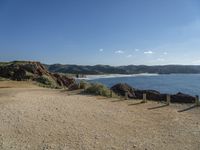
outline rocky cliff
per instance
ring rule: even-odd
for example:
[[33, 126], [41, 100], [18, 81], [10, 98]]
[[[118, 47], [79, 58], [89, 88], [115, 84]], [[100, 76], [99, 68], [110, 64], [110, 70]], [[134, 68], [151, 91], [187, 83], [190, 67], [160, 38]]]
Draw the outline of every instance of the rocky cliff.
[[30, 80], [35, 81], [45, 86], [53, 87], [58, 88], [67, 87], [71, 84], [75, 82], [75, 80], [64, 75], [49, 72], [40, 62], [26, 61], [13, 61], [15, 62], [4, 63], [0, 63], [0, 77], [7, 78], [13, 80], [22, 81], [26, 80]]

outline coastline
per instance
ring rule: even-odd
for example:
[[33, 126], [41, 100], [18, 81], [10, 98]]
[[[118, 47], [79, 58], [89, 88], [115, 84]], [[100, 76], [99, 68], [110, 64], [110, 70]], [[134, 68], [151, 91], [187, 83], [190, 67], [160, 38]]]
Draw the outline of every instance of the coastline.
[[116, 75], [89, 75], [88, 78], [82, 78], [79, 80], [83, 79], [89, 82], [94, 83], [101, 83], [105, 85], [109, 88], [118, 83], [126, 83], [130, 85], [134, 88], [144, 90], [154, 90], [158, 91], [162, 93], [175, 94], [179, 92], [195, 96], [196, 95], [200, 95], [200, 86], [199, 82], [200, 74], [143, 74], [123, 75], [118, 74]]
[[115, 78], [126, 77], [130, 77], [145, 76], [157, 76], [161, 74], [156, 74], [146, 73], [142, 73], [140, 74], [109, 74], [95, 75], [86, 75], [86, 77], [84, 78], [77, 78], [75, 79], [86, 80], [92, 80], [104, 78]]

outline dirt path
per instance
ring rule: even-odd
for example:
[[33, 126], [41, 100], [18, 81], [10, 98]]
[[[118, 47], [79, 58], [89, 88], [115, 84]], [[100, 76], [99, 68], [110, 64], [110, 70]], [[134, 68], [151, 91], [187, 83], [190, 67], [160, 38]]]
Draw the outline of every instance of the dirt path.
[[178, 110], [182, 110], [189, 107], [188, 105], [173, 104], [171, 106], [156, 108], [156, 106], [164, 105], [153, 102], [149, 102], [146, 104], [137, 104], [137, 101], [121, 101], [114, 99], [107, 99], [99, 97], [76, 95], [70, 95], [65, 92], [57, 90], [34, 88], [0, 88], [0, 149], [5, 150], [42, 150], [46, 149], [65, 150], [92, 150], [96, 149], [109, 150], [133, 150], [131, 149], [141, 150], [200, 150], [200, 108], [194, 108], [186, 111], [178, 112]]

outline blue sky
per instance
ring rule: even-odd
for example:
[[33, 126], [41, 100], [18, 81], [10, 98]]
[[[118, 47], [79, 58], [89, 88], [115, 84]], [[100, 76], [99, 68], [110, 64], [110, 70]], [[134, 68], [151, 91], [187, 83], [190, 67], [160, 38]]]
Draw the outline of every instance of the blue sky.
[[200, 0], [31, 0], [0, 0], [0, 61], [23, 60], [35, 60], [50, 64], [54, 63], [91, 65], [98, 64], [118, 65], [139, 64], [151, 65], [174, 64], [200, 64]]

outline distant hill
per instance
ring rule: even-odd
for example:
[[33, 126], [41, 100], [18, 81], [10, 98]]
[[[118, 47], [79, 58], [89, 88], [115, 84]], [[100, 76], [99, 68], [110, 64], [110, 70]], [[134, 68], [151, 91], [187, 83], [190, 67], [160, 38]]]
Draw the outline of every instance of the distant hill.
[[59, 82], [61, 79], [58, 78], [65, 78], [65, 76], [57, 73], [78, 74], [88, 75], [111, 74], [132, 74], [147, 73], [168, 74], [176, 73], [195, 74], [200, 73], [200, 66], [190, 65], [174, 65], [154, 66], [136, 65], [120, 66], [98, 65], [91, 66], [87, 65], [72, 65], [68, 64], [64, 65], [60, 64], [54, 64], [50, 65], [42, 64], [38, 62], [24, 61], [15, 61], [11, 62], [0, 62], [0, 76], [16, 80], [21, 80], [30, 79], [35, 80], [41, 77], [41, 76], [46, 77], [47, 76], [52, 79]]
[[200, 66], [190, 65], [174, 65], [154, 66], [136, 65], [120, 66], [116, 66], [118, 67], [106, 65], [97, 65], [93, 66], [85, 65], [87, 66], [77, 65], [66, 65], [58, 64], [54, 64], [52, 65], [45, 65], [48, 70], [52, 72], [66, 73], [77, 74], [88, 74], [92, 75], [97, 74], [131, 74], [148, 73], [167, 74], [178, 73], [195, 74], [200, 73]]
[[124, 69], [122, 69], [118, 67], [114, 67], [107, 65], [100, 65], [90, 66], [74, 65], [64, 65], [58, 64], [55, 64], [51, 65], [45, 65], [48, 70], [52, 72], [66, 73], [77, 74], [122, 74], [124, 73]]

